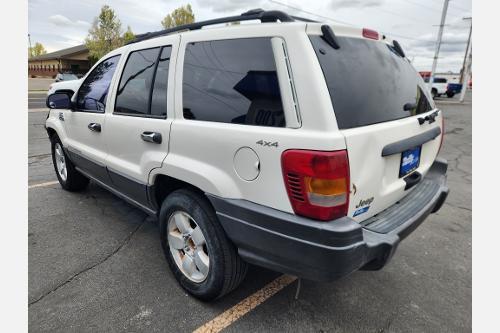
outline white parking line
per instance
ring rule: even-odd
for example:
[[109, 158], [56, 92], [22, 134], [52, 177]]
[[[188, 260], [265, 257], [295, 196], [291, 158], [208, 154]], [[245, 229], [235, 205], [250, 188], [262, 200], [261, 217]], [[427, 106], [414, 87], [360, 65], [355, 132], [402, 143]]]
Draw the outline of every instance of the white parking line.
[[60, 183], [57, 181], [52, 181], [48, 182], [40, 183], [36, 184], [30, 185], [29, 184], [28, 189], [38, 188], [39, 187], [44, 187], [54, 185]]

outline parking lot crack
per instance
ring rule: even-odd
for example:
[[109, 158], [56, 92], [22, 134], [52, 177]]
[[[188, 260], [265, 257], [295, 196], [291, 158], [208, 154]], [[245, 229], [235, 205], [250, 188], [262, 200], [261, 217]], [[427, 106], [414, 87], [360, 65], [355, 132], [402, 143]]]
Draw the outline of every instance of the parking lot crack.
[[451, 207], [459, 209], [466, 210], [472, 212], [472, 209], [470, 208], [465, 207], [457, 205], [451, 204], [452, 203], [445, 202], [445, 204]]
[[76, 273], [67, 279], [63, 282], [59, 284], [54, 288], [46, 292], [28, 304], [29, 307], [37, 303], [42, 300], [47, 296], [55, 292], [64, 286], [71, 282], [77, 278], [81, 275], [89, 271], [106, 262], [123, 248], [130, 242], [132, 238], [139, 230], [145, 223], [148, 219], [147, 215], [127, 236], [113, 251], [97, 262], [91, 265]]

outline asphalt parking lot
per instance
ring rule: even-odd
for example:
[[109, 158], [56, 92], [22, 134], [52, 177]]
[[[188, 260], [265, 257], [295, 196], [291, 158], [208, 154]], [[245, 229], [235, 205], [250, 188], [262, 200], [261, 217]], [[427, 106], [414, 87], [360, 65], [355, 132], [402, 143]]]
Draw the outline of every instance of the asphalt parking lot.
[[28, 109], [46, 108], [46, 99], [47, 95], [46, 91], [30, 91], [28, 94]]
[[[160, 332], [190, 332], [202, 326], [261, 289], [281, 275], [253, 266], [239, 289], [214, 303], [203, 303], [189, 296], [178, 286], [164, 259], [155, 222], [138, 210], [92, 183], [83, 193], [68, 193], [54, 182], [56, 178], [52, 165], [49, 142], [43, 126], [47, 113], [33, 104], [29, 113], [29, 330], [35, 332], [109, 331]], [[279, 332], [283, 331], [306, 332], [463, 332], [471, 330], [472, 318], [471, 233], [471, 155], [472, 151], [471, 114], [471, 96], [467, 95], [466, 104], [457, 104], [458, 97], [438, 99], [438, 104], [446, 117], [444, 145], [440, 155], [449, 160], [448, 179], [450, 194], [446, 203], [438, 213], [432, 215], [400, 245], [393, 259], [383, 270], [375, 272], [357, 272], [334, 283], [318, 283], [303, 281], [299, 298], [295, 300], [296, 282], [285, 284], [281, 290], [227, 327], [225, 332]]]

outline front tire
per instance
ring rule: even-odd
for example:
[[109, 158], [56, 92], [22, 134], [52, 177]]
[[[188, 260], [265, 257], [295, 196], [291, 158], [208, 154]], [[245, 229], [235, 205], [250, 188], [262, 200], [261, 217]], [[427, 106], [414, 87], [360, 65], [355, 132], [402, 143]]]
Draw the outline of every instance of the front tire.
[[432, 97], [434, 100], [437, 95], [437, 90], [436, 89], [432, 89], [431, 92]]
[[62, 143], [57, 135], [51, 136], [51, 143], [52, 159], [57, 178], [62, 188], [68, 191], [79, 191], [85, 189], [89, 183], [89, 179], [76, 170], [72, 162], [68, 158], [63, 148]]
[[173, 192], [165, 199], [161, 207], [159, 219], [160, 227], [160, 237], [163, 250], [170, 268], [180, 285], [188, 292], [199, 299], [207, 301], [221, 297], [236, 288], [246, 275], [247, 265], [239, 256], [236, 249], [227, 237], [217, 218], [213, 208], [205, 197], [197, 192], [186, 189], [181, 189]]
[[446, 94], [448, 98], [453, 98], [455, 94], [454, 92], [447, 92]]

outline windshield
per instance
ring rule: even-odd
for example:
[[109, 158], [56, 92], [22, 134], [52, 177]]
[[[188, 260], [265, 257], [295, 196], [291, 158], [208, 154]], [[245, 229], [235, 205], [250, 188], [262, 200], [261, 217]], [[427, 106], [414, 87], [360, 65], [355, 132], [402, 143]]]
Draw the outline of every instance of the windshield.
[[339, 128], [345, 129], [385, 122], [403, 118], [429, 111], [433, 108], [424, 81], [407, 60], [398, 55], [392, 47], [383, 42], [377, 42], [359, 38], [337, 37], [340, 49], [334, 49], [319, 36], [309, 36], [318, 57], [328, 88]]
[[62, 79], [65, 81], [73, 80], [77, 80], [79, 78], [75, 75], [73, 74], [62, 74]]

